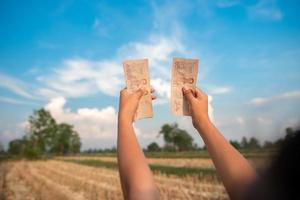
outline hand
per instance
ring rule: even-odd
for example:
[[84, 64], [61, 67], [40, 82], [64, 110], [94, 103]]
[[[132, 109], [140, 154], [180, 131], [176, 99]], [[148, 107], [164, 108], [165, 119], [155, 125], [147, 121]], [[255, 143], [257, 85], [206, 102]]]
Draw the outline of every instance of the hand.
[[197, 129], [201, 128], [201, 125], [203, 125], [210, 122], [209, 116], [208, 113], [208, 96], [202, 91], [199, 88], [191, 89], [182, 88], [183, 94], [186, 99], [187, 99], [192, 117], [193, 126]]
[[[131, 123], [134, 121], [134, 117], [138, 107], [138, 104], [142, 96], [147, 94], [147, 90], [141, 88], [133, 92], [129, 92], [128, 89], [124, 88], [120, 93], [119, 110], [119, 120], [125, 120]], [[153, 101], [156, 97], [152, 95], [151, 97]], [[151, 89], [151, 93], [154, 93], [154, 89]]]

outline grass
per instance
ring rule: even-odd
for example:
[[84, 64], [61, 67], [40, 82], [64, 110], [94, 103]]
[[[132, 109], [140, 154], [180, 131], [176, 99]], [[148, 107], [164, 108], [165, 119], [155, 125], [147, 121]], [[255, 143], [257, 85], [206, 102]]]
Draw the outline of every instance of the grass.
[[[150, 164], [150, 168], [155, 172], [171, 175], [181, 176], [194, 175], [198, 177], [200, 179], [218, 180], [215, 169], [211, 168], [207, 168], [189, 167], [175, 167], [171, 166], [159, 165]], [[85, 160], [67, 159], [69, 160], [61, 159], [57, 159], [66, 162], [70, 162], [78, 164], [96, 167], [103, 167], [113, 169], [117, 169], [118, 167], [117, 163], [115, 162], [106, 161], [98, 160]]]
[[[211, 158], [206, 150], [201, 150], [203, 151], [196, 151], [176, 152], [145, 152], [146, 157], [149, 158]], [[254, 149], [256, 150], [250, 149], [241, 149], [243, 150], [238, 150], [247, 158], [259, 158], [271, 156], [275, 154], [277, 150], [273, 149]], [[86, 156], [84, 157], [92, 156], [111, 157], [115, 157], [118, 155], [115, 153], [94, 153], [90, 154], [80, 154], [80, 156]]]

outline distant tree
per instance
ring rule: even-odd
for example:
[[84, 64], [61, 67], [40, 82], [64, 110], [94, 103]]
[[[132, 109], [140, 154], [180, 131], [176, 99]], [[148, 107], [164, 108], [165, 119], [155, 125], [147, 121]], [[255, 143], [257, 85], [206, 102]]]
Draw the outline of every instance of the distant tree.
[[4, 147], [2, 143], [0, 141], [0, 154], [6, 153], [5, 152]]
[[248, 142], [248, 148], [252, 149], [256, 149], [260, 148], [260, 144], [258, 140], [254, 137], [251, 137]]
[[77, 132], [73, 130], [73, 126], [70, 125], [65, 123], [63, 123], [56, 126], [55, 133], [53, 136], [51, 146], [50, 152], [55, 153], [63, 154], [72, 153], [79, 153], [80, 151], [81, 144], [79, 136]]
[[240, 143], [238, 141], [234, 140], [229, 140], [230, 144], [237, 149], [240, 149], [241, 147]]
[[156, 142], [153, 142], [147, 146], [147, 151], [154, 152], [160, 151], [161, 150], [159, 146]]
[[165, 150], [177, 150], [181, 151], [186, 150], [192, 150], [194, 146], [193, 145], [193, 139], [185, 130], [178, 128], [178, 124], [176, 123], [172, 124], [165, 124], [162, 126], [160, 131], [159, 134], [162, 135], [165, 142]]
[[15, 155], [19, 155], [24, 153], [25, 145], [24, 140], [20, 139], [15, 139], [11, 141], [10, 140], [9, 145], [8, 152], [11, 154]]
[[165, 124], [162, 126], [160, 132], [158, 133], [163, 135], [163, 138], [167, 146], [172, 146], [174, 142], [173, 143], [174, 139], [174, 129], [178, 128], [178, 124], [174, 123], [176, 124], [168, 125], [170, 124]]
[[287, 127], [285, 131], [286, 131], [285, 139], [289, 139], [294, 137], [296, 132], [296, 131], [293, 130], [293, 128], [289, 127], [288, 128]]
[[29, 130], [30, 140], [34, 141], [33, 142], [33, 145], [37, 148], [42, 152], [48, 152], [52, 150], [55, 142], [54, 141], [56, 137], [57, 125], [55, 119], [51, 116], [50, 112], [49, 112], [42, 108], [43, 109], [36, 110], [29, 118], [29, 125], [30, 123]]
[[113, 146], [110, 150], [111, 153], [116, 153], [117, 151], [117, 150], [116, 146]]
[[[80, 149], [82, 144], [78, 133], [75, 131], [74, 131], [71, 138], [70, 139], [70, 153], [80, 153]], [[101, 152], [101, 149], [97, 150], [100, 152]]]
[[48, 111], [42, 108], [42, 109], [35, 111], [29, 118], [29, 127], [28, 134], [21, 139], [12, 140], [9, 144], [9, 153], [13, 154], [22, 155], [26, 156], [30, 158], [36, 158], [43, 154], [56, 154], [79, 153], [80, 151], [81, 143], [80, 138], [77, 132], [73, 130], [73, 126], [65, 123], [57, 124], [55, 120]]
[[241, 147], [244, 148], [249, 148], [248, 141], [246, 137], [242, 137], [241, 143]]
[[266, 149], [273, 148], [274, 146], [274, 144], [270, 141], [265, 141], [262, 147]]
[[175, 134], [174, 141], [175, 146], [177, 147], [179, 151], [183, 151], [183, 150], [185, 151], [194, 149], [193, 148], [193, 138], [184, 130], [180, 129], [176, 129], [176, 131], [177, 133]]

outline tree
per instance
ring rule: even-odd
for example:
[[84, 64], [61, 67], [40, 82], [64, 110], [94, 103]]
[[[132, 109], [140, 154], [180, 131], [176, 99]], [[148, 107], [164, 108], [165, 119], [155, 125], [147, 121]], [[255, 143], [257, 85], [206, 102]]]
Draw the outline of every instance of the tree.
[[159, 146], [156, 142], [153, 142], [147, 146], [147, 151], [154, 152], [160, 151], [160, 147]]
[[293, 128], [289, 127], [288, 128], [287, 127], [285, 131], [286, 131], [285, 139], [287, 140], [294, 137], [296, 132], [296, 131], [293, 130]]
[[256, 149], [260, 148], [260, 144], [258, 140], [254, 137], [251, 137], [248, 143], [248, 148], [252, 149]]
[[48, 111], [42, 108], [42, 109], [35, 111], [29, 118], [29, 130], [28, 134], [21, 139], [14, 140], [10, 142], [9, 147], [9, 151], [11, 154], [24, 155], [30, 158], [36, 158], [43, 154], [61, 154], [76, 153], [80, 152], [81, 143], [80, 138], [77, 132], [73, 130], [73, 126], [65, 123], [57, 124], [55, 120]]
[[165, 124], [162, 126], [160, 132], [158, 133], [163, 135], [164, 142], [165, 140], [166, 145], [170, 145], [170, 147], [173, 143], [174, 138], [174, 134], [173, 130], [177, 128], [178, 128], [178, 126], [177, 123], [170, 125], [169, 124]]
[[53, 134], [52, 143], [50, 143], [50, 152], [53, 153], [63, 154], [72, 153], [78, 153], [80, 150], [81, 143], [77, 132], [73, 130], [73, 126], [70, 125], [65, 123], [64, 123], [56, 125], [55, 134]]
[[274, 144], [270, 141], [265, 141], [263, 145], [263, 148], [270, 149], [268, 148], [273, 148]]
[[81, 144], [82, 146], [81, 141], [79, 135], [76, 131], [74, 131], [72, 137], [70, 139], [70, 153], [78, 153], [80, 152]]
[[10, 140], [9, 145], [8, 152], [11, 154], [15, 155], [19, 155], [24, 153], [25, 145], [24, 141], [21, 139], [15, 139], [11, 141]]
[[247, 138], [246, 137], [242, 137], [241, 143], [241, 147], [244, 148], [248, 148], [249, 147]]
[[238, 141], [234, 140], [229, 140], [230, 144], [237, 149], [240, 149], [241, 147], [240, 143]]
[[51, 116], [50, 112], [49, 112], [42, 108], [43, 109], [36, 110], [29, 118], [29, 122], [30, 126], [29, 130], [30, 140], [32, 140], [34, 144], [32, 144], [42, 152], [49, 152], [53, 145], [54, 145], [54, 141], [53, 141], [55, 137], [57, 129], [57, 125], [55, 119]]
[[192, 150], [193, 148], [193, 138], [184, 130], [180, 129], [176, 129], [175, 132], [176, 132], [174, 138], [174, 144], [178, 149], [179, 151], [183, 151]]
[[164, 136], [163, 137], [165, 142], [165, 149], [169, 150], [173, 150], [173, 149], [181, 151], [185, 150], [189, 150], [193, 149], [193, 139], [185, 130], [178, 128], [178, 124], [176, 123], [170, 125], [169, 124], [165, 124], [162, 126], [160, 131], [159, 134]]
[[2, 143], [0, 141], [0, 154], [6, 153], [5, 152], [4, 147]]

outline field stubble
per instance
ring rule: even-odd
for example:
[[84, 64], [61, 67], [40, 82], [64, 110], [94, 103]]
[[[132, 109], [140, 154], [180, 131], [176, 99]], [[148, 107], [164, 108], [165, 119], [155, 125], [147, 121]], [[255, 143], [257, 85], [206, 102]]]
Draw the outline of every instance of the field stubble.
[[[76, 200], [87, 199], [122, 199], [121, 187], [117, 170], [110, 169], [99, 167], [91, 167], [68, 162], [53, 160], [45, 161], [9, 161], [0, 163], [0, 191], [4, 198], [9, 200], [14, 199], [18, 200], [21, 199], [58, 199], [72, 199]], [[155, 179], [161, 194], [161, 199], [229, 199], [222, 184], [214, 182], [212, 183], [206, 180], [200, 180], [196, 177], [190, 175], [182, 177], [167, 175], [159, 173], [155, 173]]]

